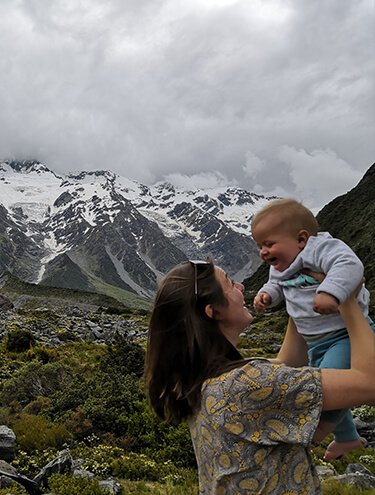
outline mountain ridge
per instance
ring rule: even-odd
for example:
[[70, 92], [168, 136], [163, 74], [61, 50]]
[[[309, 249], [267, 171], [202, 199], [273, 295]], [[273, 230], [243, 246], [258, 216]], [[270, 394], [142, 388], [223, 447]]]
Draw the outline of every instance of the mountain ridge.
[[216, 262], [225, 269], [231, 278], [242, 279], [255, 271], [260, 261], [257, 249], [250, 235], [251, 216], [271, 199], [235, 187], [220, 187], [190, 191], [178, 188], [167, 182], [146, 186], [105, 170], [73, 173], [65, 175], [56, 174], [36, 160], [2, 160], [0, 164], [0, 271], [9, 270], [27, 282], [93, 291], [109, 286], [148, 298], [152, 298], [161, 279], [170, 268], [180, 262], [212, 255]]

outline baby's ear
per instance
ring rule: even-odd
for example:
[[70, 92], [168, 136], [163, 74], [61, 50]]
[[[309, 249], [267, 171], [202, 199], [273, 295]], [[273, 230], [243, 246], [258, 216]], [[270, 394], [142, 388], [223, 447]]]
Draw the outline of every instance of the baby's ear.
[[299, 245], [299, 246], [302, 250], [306, 245], [308, 239], [310, 235], [308, 231], [306, 230], [300, 230], [297, 237]]

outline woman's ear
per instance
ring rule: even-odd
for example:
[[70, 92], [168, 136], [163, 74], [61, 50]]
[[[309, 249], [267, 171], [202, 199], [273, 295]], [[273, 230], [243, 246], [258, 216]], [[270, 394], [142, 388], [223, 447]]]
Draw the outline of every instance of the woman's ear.
[[210, 304], [205, 307], [205, 312], [208, 317], [212, 319], [219, 320], [221, 320], [221, 311], [216, 307], [214, 308], [212, 304]]
[[211, 304], [207, 305], [206, 304], [205, 311], [206, 315], [210, 318], [213, 318], [214, 313], [213, 308]]

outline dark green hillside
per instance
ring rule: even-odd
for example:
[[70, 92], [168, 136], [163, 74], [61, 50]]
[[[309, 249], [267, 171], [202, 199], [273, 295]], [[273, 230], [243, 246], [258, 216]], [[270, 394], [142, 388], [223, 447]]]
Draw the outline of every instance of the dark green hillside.
[[66, 288], [76, 289], [80, 290], [91, 291], [90, 283], [87, 275], [82, 271], [80, 267], [73, 262], [64, 252], [48, 263], [48, 275], [44, 277], [40, 285], [47, 286]]
[[332, 201], [321, 210], [317, 216], [321, 231], [329, 231], [333, 236], [341, 239], [349, 245], [356, 253], [362, 261], [365, 267], [366, 286], [370, 289], [375, 289], [375, 164], [373, 164], [356, 187], [344, 195], [338, 197]]
[[[329, 231], [331, 235], [340, 239], [347, 243], [356, 253], [362, 261], [365, 268], [366, 286], [371, 290], [375, 290], [375, 164], [373, 164], [355, 188], [344, 195], [337, 197], [322, 209], [316, 217], [319, 223], [320, 231]], [[268, 266], [262, 264], [258, 269], [253, 276], [247, 279], [243, 282], [247, 291], [257, 291], [268, 278]]]

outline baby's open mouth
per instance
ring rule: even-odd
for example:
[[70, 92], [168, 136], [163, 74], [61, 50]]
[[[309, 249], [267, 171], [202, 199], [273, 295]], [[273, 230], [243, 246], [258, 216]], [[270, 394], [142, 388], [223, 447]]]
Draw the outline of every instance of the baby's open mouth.
[[269, 263], [274, 263], [277, 259], [278, 258], [274, 257], [267, 260]]

